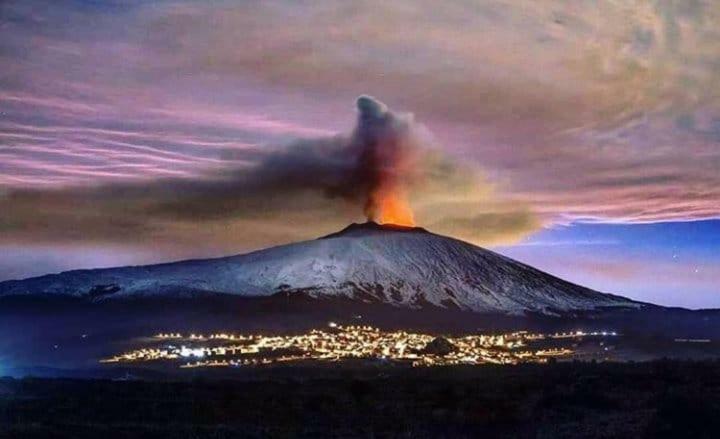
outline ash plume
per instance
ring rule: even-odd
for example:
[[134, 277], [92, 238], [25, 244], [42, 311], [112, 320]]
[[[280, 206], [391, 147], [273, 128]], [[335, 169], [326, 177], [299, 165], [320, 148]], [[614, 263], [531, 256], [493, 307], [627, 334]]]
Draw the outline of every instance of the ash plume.
[[315, 139], [298, 141], [284, 147], [269, 150], [256, 167], [246, 177], [245, 186], [257, 191], [270, 189], [287, 191], [316, 190], [330, 199], [340, 199], [349, 205], [355, 205], [362, 209], [367, 219], [379, 222], [391, 222], [409, 225], [414, 224], [413, 215], [408, 198], [411, 187], [420, 180], [422, 172], [418, 167], [424, 145], [427, 141], [422, 134], [424, 130], [415, 123], [411, 115], [391, 112], [383, 103], [369, 96], [360, 96], [356, 102], [358, 114], [356, 127], [349, 136], [339, 136], [328, 139]]
[[70, 242], [76, 245], [87, 243], [111, 243], [142, 246], [151, 241], [155, 247], [171, 247], [174, 256], [218, 254], [228, 250], [250, 249], [328, 234], [358, 219], [360, 211], [370, 220], [408, 225], [417, 223], [436, 232], [447, 234], [479, 244], [512, 242], [539, 228], [542, 224], [522, 205], [494, 197], [491, 186], [476, 168], [460, 163], [433, 143], [427, 131], [409, 114], [396, 113], [372, 97], [362, 96], [357, 99], [357, 124], [350, 134], [295, 141], [285, 145], [244, 150], [234, 153], [232, 159], [246, 164], [213, 172], [203, 177], [162, 179], [141, 183], [113, 183], [88, 187], [61, 187], [54, 189], [10, 189], [0, 196], [0, 244]]
[[356, 157], [354, 167], [348, 179], [329, 191], [330, 195], [338, 194], [351, 199], [361, 199], [363, 203], [363, 210], [368, 220], [379, 222], [393, 222], [414, 225], [414, 220], [407, 196], [407, 187], [417, 177], [415, 171], [417, 151], [419, 140], [413, 130], [412, 117], [408, 115], [398, 116], [388, 110], [384, 104], [368, 96], [357, 98], [358, 122], [347, 149], [350, 154]]

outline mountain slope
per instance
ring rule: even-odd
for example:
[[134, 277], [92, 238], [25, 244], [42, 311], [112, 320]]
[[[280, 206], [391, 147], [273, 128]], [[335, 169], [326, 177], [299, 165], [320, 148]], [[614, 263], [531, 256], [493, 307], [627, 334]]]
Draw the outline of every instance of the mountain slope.
[[511, 259], [467, 243], [428, 232], [422, 229], [364, 223], [352, 225], [339, 232], [319, 239], [276, 247], [236, 256], [146, 266], [74, 271], [17, 281], [0, 282], [0, 296], [21, 295], [64, 295], [102, 300], [154, 296], [193, 296], [216, 293], [246, 296], [267, 296], [283, 292], [290, 294], [304, 293], [313, 297], [343, 297], [366, 301], [377, 301], [405, 307], [435, 306], [485, 312], [516, 314], [535, 312], [550, 314], [608, 307], [636, 308], [642, 305], [625, 298], [601, 293], [569, 283]]

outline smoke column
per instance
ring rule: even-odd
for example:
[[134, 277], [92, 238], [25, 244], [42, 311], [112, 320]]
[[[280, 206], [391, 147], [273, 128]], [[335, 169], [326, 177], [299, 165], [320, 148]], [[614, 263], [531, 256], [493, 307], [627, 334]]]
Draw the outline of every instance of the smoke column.
[[411, 226], [415, 225], [413, 213], [408, 201], [408, 185], [415, 175], [415, 148], [412, 129], [412, 121], [409, 116], [399, 117], [390, 112], [384, 104], [368, 96], [361, 96], [356, 102], [359, 114], [357, 128], [353, 134], [350, 148], [357, 156], [356, 166], [347, 188], [359, 188], [364, 199], [364, 212], [368, 220], [383, 223]]

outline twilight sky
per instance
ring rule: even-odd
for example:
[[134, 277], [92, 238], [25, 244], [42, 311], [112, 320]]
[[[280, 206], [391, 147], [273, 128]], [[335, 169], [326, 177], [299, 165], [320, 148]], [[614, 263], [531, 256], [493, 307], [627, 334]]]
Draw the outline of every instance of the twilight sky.
[[400, 1], [66, 1], [6, 0], [0, 3], [0, 280], [74, 268], [155, 262], [178, 258], [223, 255], [330, 233], [351, 221], [363, 221], [362, 209], [344, 197], [325, 196], [344, 170], [341, 152], [362, 131], [354, 101], [363, 93], [387, 103], [391, 118], [422, 152], [422, 182], [410, 196], [419, 225], [488, 246], [554, 274], [596, 289], [663, 304], [693, 307], [720, 307], [720, 27], [720, 4], [714, 1], [676, 0], [601, 2], [576, 0]]

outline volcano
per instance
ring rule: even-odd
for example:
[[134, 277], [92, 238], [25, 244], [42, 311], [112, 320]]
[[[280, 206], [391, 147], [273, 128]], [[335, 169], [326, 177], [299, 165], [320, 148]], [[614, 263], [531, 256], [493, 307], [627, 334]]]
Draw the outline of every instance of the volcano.
[[640, 308], [642, 304], [623, 297], [602, 293], [573, 284], [496, 253], [459, 240], [435, 234], [421, 228], [367, 222], [362, 224], [353, 224], [338, 232], [316, 239], [223, 258], [184, 261], [154, 265], [71, 271], [22, 280], [0, 282], [0, 296], [66, 296], [98, 302], [154, 297], [181, 297], [199, 300], [204, 296], [233, 295], [246, 297], [301, 296], [316, 299], [338, 298], [410, 308], [429, 307], [514, 315], [533, 313], [556, 315], [577, 311]]

